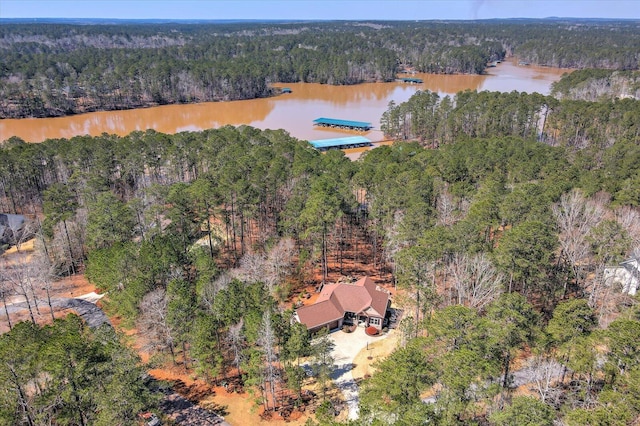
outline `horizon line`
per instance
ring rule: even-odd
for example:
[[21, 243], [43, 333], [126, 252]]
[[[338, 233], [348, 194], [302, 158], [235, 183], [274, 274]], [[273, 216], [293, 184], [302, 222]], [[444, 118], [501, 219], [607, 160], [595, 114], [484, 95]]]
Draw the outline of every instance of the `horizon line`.
[[155, 21], [178, 22], [191, 22], [195, 21], [204, 22], [220, 22], [224, 21], [245, 22], [300, 22], [298, 21], [327, 22], [337, 21], [344, 22], [361, 22], [365, 21], [388, 22], [418, 22], [441, 21], [472, 21], [511, 20], [581, 20], [614, 21], [640, 21], [640, 18], [613, 18], [591, 17], [549, 16], [547, 17], [508, 17], [486, 18], [444, 18], [406, 19], [372, 18], [356, 18], [352, 19], [336, 18], [225, 18], [139, 18], [95, 17], [0, 17], [0, 21], [35, 21], [44, 20], [49, 21], [53, 20], [94, 21]]

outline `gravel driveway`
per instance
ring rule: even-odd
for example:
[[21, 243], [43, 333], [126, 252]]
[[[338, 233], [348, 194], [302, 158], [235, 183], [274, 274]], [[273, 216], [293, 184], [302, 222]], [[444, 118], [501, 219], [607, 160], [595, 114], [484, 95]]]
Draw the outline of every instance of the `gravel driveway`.
[[341, 331], [337, 331], [330, 334], [329, 337], [335, 345], [331, 355], [334, 358], [335, 368], [332, 378], [343, 394], [349, 410], [348, 418], [354, 420], [358, 418], [359, 410], [359, 398], [358, 387], [353, 377], [352, 372], [354, 365], [353, 363], [356, 356], [361, 350], [366, 348], [367, 344], [386, 338], [390, 333], [379, 336], [372, 337], [365, 333], [364, 328], [359, 327], [352, 333], [345, 333]]

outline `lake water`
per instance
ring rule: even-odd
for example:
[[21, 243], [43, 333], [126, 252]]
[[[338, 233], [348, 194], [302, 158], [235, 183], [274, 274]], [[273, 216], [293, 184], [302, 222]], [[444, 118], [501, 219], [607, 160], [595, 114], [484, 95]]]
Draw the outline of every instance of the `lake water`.
[[[170, 134], [186, 131], [195, 131], [227, 125], [247, 124], [262, 129], [285, 129], [293, 136], [300, 139], [311, 140], [351, 136], [352, 132], [329, 130], [314, 127], [312, 121], [319, 117], [326, 117], [371, 122], [375, 128], [363, 135], [375, 142], [381, 142], [384, 138], [379, 129], [379, 120], [391, 101], [398, 103], [405, 102], [418, 90], [430, 90], [438, 93], [442, 96], [451, 95], [467, 89], [509, 92], [513, 90], [549, 94], [551, 84], [570, 70], [532, 66], [520, 66], [514, 61], [505, 61], [492, 68], [488, 68], [487, 75], [444, 75], [418, 74], [412, 76], [423, 80], [423, 84], [389, 83], [368, 83], [351, 86], [335, 86], [307, 83], [280, 84], [275, 86], [292, 88], [292, 93], [269, 98], [238, 101], [164, 106], [133, 110], [98, 112], [58, 118], [20, 119], [0, 119], [0, 141], [17, 136], [29, 142], [40, 142], [49, 138], [70, 138], [77, 135], [99, 135], [103, 133], [125, 135], [137, 130], [143, 131], [150, 128]], [[350, 157], [363, 150], [349, 150]]]

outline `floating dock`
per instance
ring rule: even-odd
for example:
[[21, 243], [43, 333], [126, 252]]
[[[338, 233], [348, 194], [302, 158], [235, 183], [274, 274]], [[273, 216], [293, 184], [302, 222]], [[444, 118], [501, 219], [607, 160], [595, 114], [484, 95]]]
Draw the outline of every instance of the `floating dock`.
[[372, 141], [362, 136], [356, 136], [352, 137], [349, 137], [308, 141], [312, 146], [320, 151], [325, 151], [331, 149], [343, 149], [365, 147], [372, 146]]
[[371, 130], [373, 126], [369, 122], [365, 122], [346, 120], [337, 119], [321, 117], [313, 121], [314, 125], [317, 125], [323, 127], [337, 128], [341, 129], [362, 131], [366, 131]]

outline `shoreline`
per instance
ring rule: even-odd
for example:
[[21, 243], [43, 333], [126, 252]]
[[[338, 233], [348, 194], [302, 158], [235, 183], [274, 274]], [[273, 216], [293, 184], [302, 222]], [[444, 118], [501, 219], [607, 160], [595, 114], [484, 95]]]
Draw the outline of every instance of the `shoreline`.
[[[52, 119], [76, 117], [88, 114], [107, 112], [116, 112], [138, 110], [142, 110], [167, 106], [186, 105], [195, 105], [211, 103], [221, 103], [245, 101], [264, 99], [273, 99], [287, 94], [272, 89], [280, 89], [289, 84], [318, 84], [333, 87], [346, 87], [359, 86], [372, 83], [379, 84], [385, 84], [397, 82], [401, 75], [410, 75], [413, 73], [404, 73], [396, 72], [396, 79], [387, 81], [363, 81], [351, 84], [333, 84], [314, 82], [279, 82], [271, 83], [270, 88], [274, 93], [268, 96], [233, 99], [203, 100], [199, 100], [191, 102], [181, 102], [181, 101], [162, 103], [150, 102], [135, 106], [125, 107], [87, 109], [83, 111], [76, 112], [68, 114], [40, 116], [30, 116], [0, 117], [0, 122], [3, 120], [29, 120]], [[431, 73], [414, 71], [413, 74], [417, 74], [442, 77], [445, 76], [464, 76], [479, 77], [494, 76], [488, 71], [497, 67], [487, 64], [481, 74], [465, 73]], [[518, 64], [518, 56], [511, 56], [500, 59], [498, 63], [510, 62], [514, 65], [521, 66], [526, 66]], [[527, 66], [540, 67], [547, 68], [551, 70], [572, 70], [574, 69], [562, 68], [541, 64], [527, 63]]]
[[[49, 139], [69, 139], [80, 136], [99, 136], [103, 134], [125, 136], [135, 132], [144, 132], [150, 129], [159, 133], [170, 134], [245, 125], [265, 130], [285, 130], [293, 137], [303, 140], [313, 140], [344, 137], [347, 133], [334, 129], [317, 129], [310, 124], [318, 117], [330, 117], [358, 121], [371, 122], [374, 129], [373, 142], [383, 139], [376, 131], [381, 127], [380, 121], [390, 102], [398, 104], [408, 101], [418, 90], [434, 92], [442, 98], [446, 96], [452, 97], [466, 90], [476, 91], [519, 92], [549, 94], [551, 84], [559, 79], [566, 70], [531, 66], [519, 66], [509, 59], [488, 70], [490, 74], [436, 74], [418, 73], [414, 76], [423, 80], [422, 84], [405, 83], [395, 80], [383, 83], [362, 83], [351, 85], [332, 85], [316, 83], [285, 83], [279, 82], [271, 84], [273, 97], [242, 100], [172, 104], [120, 110], [97, 111], [57, 117], [0, 119], [0, 141], [5, 141], [14, 136], [28, 143], [40, 143]], [[292, 90], [288, 93], [278, 94], [284, 86]], [[396, 76], [402, 79], [403, 73]]]

